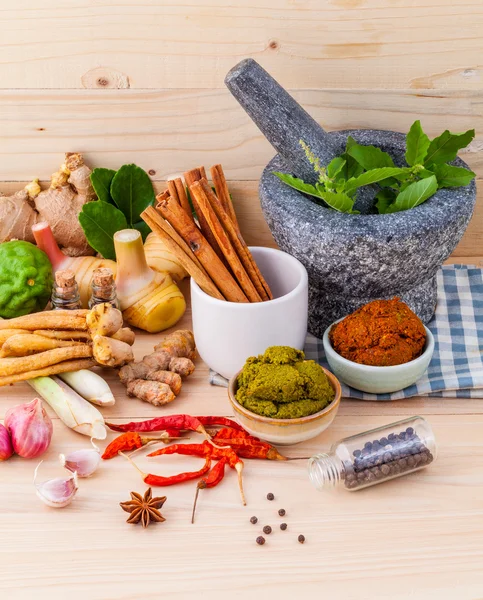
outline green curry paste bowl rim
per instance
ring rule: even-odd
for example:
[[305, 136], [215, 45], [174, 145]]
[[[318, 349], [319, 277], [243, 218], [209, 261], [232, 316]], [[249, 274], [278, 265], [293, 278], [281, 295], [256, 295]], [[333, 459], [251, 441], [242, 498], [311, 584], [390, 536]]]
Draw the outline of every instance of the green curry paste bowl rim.
[[342, 392], [340, 383], [336, 376], [325, 368], [320, 366], [326, 375], [335, 393], [334, 399], [322, 410], [307, 416], [290, 419], [273, 418], [260, 415], [249, 410], [244, 407], [237, 401], [235, 396], [236, 392], [238, 378], [242, 371], [241, 369], [229, 380], [228, 389], [228, 393], [229, 399], [235, 411], [240, 413], [245, 417], [252, 420], [272, 425], [280, 426], [284, 427], [294, 425], [301, 425], [306, 424], [324, 417], [333, 411], [337, 411], [342, 397]]
[[330, 342], [329, 335], [330, 331], [334, 325], [342, 321], [344, 317], [333, 322], [325, 331], [323, 337], [323, 345], [326, 356], [330, 353], [341, 365], [354, 366], [368, 372], [376, 373], [380, 372], [391, 373], [398, 373], [404, 370], [409, 370], [426, 361], [429, 354], [433, 355], [435, 346], [434, 337], [431, 331], [423, 323], [426, 333], [426, 341], [422, 353], [417, 357], [410, 361], [396, 365], [383, 366], [369, 365], [352, 361], [344, 357], [335, 350]]

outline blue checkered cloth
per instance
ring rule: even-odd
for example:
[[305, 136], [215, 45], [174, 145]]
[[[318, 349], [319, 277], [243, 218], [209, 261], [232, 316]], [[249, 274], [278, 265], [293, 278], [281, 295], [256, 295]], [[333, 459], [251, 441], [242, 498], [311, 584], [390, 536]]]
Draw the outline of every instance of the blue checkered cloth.
[[[462, 265], [448, 265], [442, 267], [437, 274], [438, 300], [435, 315], [428, 325], [435, 338], [435, 351], [427, 371], [415, 384], [397, 392], [389, 394], [371, 394], [354, 389], [342, 384], [342, 395], [346, 398], [375, 401], [389, 401], [420, 396], [468, 398], [483, 398], [483, 270], [477, 267]], [[328, 369], [328, 366], [321, 341], [308, 333], [306, 341], [305, 352], [307, 359], [312, 359]], [[210, 384], [226, 386], [228, 382], [218, 374], [210, 371]]]

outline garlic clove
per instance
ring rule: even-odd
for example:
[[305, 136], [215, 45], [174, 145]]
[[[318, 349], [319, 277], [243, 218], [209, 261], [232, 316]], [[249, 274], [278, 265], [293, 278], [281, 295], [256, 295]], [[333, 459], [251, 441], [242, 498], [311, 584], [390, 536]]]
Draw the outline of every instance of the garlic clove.
[[91, 449], [83, 449], [75, 451], [67, 455], [61, 454], [58, 456], [63, 467], [72, 472], [77, 474], [77, 476], [82, 478], [89, 477], [96, 471], [99, 466], [101, 459], [100, 449], [91, 441], [94, 447]]
[[74, 498], [78, 489], [77, 482], [77, 475], [75, 472], [68, 478], [57, 478], [45, 481], [46, 482], [36, 483], [37, 473], [39, 468], [43, 461], [41, 461], [37, 466], [34, 473], [34, 480], [33, 482], [36, 489], [37, 496], [48, 506], [55, 508], [61, 508], [70, 504]]

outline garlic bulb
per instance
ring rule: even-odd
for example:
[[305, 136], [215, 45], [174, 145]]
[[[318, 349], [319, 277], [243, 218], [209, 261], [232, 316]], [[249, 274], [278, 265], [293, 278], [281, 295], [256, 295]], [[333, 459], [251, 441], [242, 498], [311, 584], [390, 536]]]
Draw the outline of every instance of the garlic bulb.
[[11, 457], [14, 451], [13, 450], [12, 442], [9, 434], [7, 430], [4, 426], [0, 424], [0, 461], [4, 461]]
[[15, 406], [7, 411], [5, 417], [5, 426], [10, 434], [14, 451], [20, 456], [24, 458], [34, 458], [39, 456], [45, 452], [49, 447], [52, 435], [53, 429], [52, 421], [45, 411], [39, 398], [35, 398], [32, 402]]
[[36, 483], [37, 473], [39, 468], [43, 461], [41, 461], [37, 466], [34, 473], [34, 478], [33, 482], [36, 489], [37, 496], [48, 506], [55, 508], [61, 508], [70, 504], [74, 498], [78, 488], [77, 485], [77, 475], [75, 472], [67, 479], [58, 478], [45, 481], [46, 482]]
[[99, 466], [101, 458], [100, 449], [95, 445], [91, 438], [91, 442], [94, 448], [83, 449], [75, 451], [67, 455], [61, 454], [58, 456], [63, 467], [72, 472], [77, 474], [77, 476], [82, 478], [89, 477], [96, 471]]

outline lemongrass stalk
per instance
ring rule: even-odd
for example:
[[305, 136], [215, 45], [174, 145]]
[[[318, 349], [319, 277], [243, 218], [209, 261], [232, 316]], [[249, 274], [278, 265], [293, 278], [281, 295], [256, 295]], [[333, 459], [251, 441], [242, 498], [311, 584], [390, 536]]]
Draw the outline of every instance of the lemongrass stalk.
[[155, 277], [155, 273], [147, 264], [141, 235], [139, 231], [132, 229], [126, 229], [114, 233], [114, 241], [117, 263], [118, 265], [116, 279], [116, 283], [117, 295], [121, 306], [121, 310], [125, 310], [133, 304], [144, 291], [153, 281]]
[[77, 432], [95, 439], [105, 439], [107, 434], [103, 416], [97, 409], [59, 378], [55, 376], [50, 377], [39, 377], [28, 380], [29, 385], [48, 403], [62, 421], [70, 428]]
[[113, 406], [115, 403], [115, 399], [107, 382], [100, 376], [92, 371], [85, 369], [63, 373], [58, 376], [76, 392], [85, 399], [91, 403], [100, 406]]

